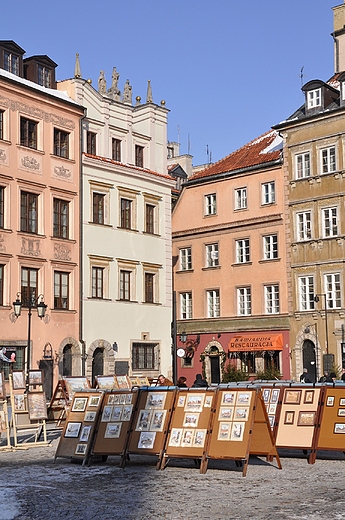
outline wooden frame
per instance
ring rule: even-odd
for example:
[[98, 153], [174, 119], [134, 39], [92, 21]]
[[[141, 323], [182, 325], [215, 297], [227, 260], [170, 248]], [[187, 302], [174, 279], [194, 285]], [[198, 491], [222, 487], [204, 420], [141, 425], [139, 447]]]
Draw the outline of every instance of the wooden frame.
[[28, 404], [28, 411], [30, 420], [47, 420], [47, 406], [45, 394], [44, 392], [35, 392], [33, 393], [29, 392], [27, 396]]
[[329, 396], [327, 397], [326, 406], [331, 407], [335, 406], [334, 405], [335, 396], [334, 398], [334, 396]]
[[26, 402], [24, 393], [13, 394], [14, 404], [14, 412], [26, 412]]
[[294, 404], [299, 405], [301, 401], [301, 398], [302, 390], [298, 390], [286, 389], [284, 397], [284, 404]]
[[300, 411], [298, 416], [297, 425], [298, 426], [314, 426], [316, 417], [316, 411], [310, 411], [312, 412], [306, 411]]
[[12, 374], [12, 382], [13, 390], [25, 389], [26, 385], [25, 384], [25, 378], [24, 371], [13, 371]]
[[69, 421], [66, 427], [66, 429], [64, 435], [64, 437], [69, 438], [78, 438], [82, 423], [80, 422]]
[[29, 370], [28, 375], [29, 385], [31, 386], [42, 385], [43, 383], [43, 371], [41, 370]]
[[345, 434], [345, 424], [343, 423], [335, 423], [334, 426], [334, 433], [337, 434]]
[[304, 396], [304, 404], [313, 404], [314, 398], [314, 390], [306, 390]]
[[284, 424], [292, 425], [294, 423], [295, 411], [286, 411], [285, 413], [284, 420]]
[[78, 397], [73, 400], [72, 411], [73, 412], [84, 412], [86, 408], [88, 402], [88, 398], [86, 397]]

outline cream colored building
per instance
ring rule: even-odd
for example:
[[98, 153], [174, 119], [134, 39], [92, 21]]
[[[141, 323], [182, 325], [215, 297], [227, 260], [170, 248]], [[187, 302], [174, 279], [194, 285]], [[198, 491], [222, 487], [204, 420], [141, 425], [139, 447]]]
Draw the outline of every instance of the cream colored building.
[[83, 157], [82, 194], [83, 198], [82, 219], [82, 307], [81, 326], [84, 349], [84, 372], [90, 379], [101, 374], [141, 374], [154, 378], [162, 372], [171, 376], [171, 314], [172, 302], [171, 281], [171, 191], [175, 181], [167, 175], [166, 145], [167, 141], [167, 111], [164, 101], [158, 106], [153, 101], [149, 82], [145, 104], [138, 98], [132, 104], [132, 89], [127, 79], [122, 92], [118, 89], [119, 74], [114, 68], [111, 87], [107, 90], [104, 74], [100, 76], [97, 91], [90, 82], [81, 78], [79, 62], [77, 57], [75, 78], [58, 83], [59, 88], [85, 107], [87, 115], [82, 124]]

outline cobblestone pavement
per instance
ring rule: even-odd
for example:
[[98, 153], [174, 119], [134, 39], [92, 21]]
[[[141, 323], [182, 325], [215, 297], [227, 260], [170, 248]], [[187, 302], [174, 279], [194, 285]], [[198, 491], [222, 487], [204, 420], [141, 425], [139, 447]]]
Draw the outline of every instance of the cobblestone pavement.
[[345, 519], [345, 482], [344, 478], [345, 458], [344, 453], [320, 452], [314, 465], [308, 465], [305, 455], [300, 451], [281, 452], [282, 470], [278, 470], [275, 462], [271, 464], [266, 462], [265, 458], [251, 457], [246, 477], [242, 477], [242, 472], [233, 461], [210, 461], [207, 474], [201, 475], [191, 459], [173, 459], [164, 471], [156, 471], [156, 457], [132, 456], [124, 470], [118, 467], [119, 457], [109, 457], [105, 463], [93, 463], [89, 468], [59, 457], [53, 464], [58, 439], [54, 439], [49, 447], [34, 448], [14, 451], [0, 451], [0, 520], [53, 520], [57, 519], [90, 520], [144, 520], [148, 519], [185, 520], [220, 520], [224, 519], [243, 520], [251, 517], [257, 520], [284, 520], [321, 519], [334, 520]]

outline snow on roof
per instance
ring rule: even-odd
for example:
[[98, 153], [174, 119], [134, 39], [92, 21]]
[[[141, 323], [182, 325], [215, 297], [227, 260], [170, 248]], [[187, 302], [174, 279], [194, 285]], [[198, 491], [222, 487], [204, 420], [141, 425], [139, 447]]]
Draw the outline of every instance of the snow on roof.
[[248, 168], [269, 162], [278, 160], [280, 157], [281, 151], [283, 147], [283, 140], [275, 129], [270, 131], [260, 136], [254, 140], [235, 151], [219, 161], [200, 171], [191, 176], [190, 180], [201, 178], [242, 169]]
[[4, 77], [23, 85], [31, 88], [41, 92], [55, 97], [67, 102], [72, 103], [78, 106], [82, 106], [76, 102], [71, 98], [69, 97], [65, 91], [60, 91], [53, 89], [47, 88], [36, 83], [20, 77], [5, 70], [0, 68], [0, 77]]

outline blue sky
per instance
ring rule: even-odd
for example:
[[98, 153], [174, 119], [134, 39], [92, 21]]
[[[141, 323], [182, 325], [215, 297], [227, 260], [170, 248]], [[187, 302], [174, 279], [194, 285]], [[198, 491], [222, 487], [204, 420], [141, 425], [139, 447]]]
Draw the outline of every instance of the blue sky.
[[91, 78], [96, 88], [100, 69], [104, 69], [109, 89], [113, 65], [120, 74], [119, 89], [128, 78], [133, 88], [133, 100], [138, 94], [145, 101], [147, 80], [151, 80], [154, 102], [159, 103], [163, 98], [169, 111], [168, 140], [181, 142], [181, 153], [189, 152], [194, 156], [193, 165], [207, 162], [206, 146], [212, 153], [212, 161], [218, 160], [268, 130], [273, 125], [288, 117], [302, 102], [300, 70], [303, 66], [303, 83], [313, 79], [327, 80], [333, 73], [333, 12], [331, 8], [341, 4], [342, 0], [202, 0], [104, 0], [100, 3], [89, 0], [76, 0], [53, 2], [49, 0], [12, 0], [2, 4], [1, 11], [1, 39], [13, 40], [26, 51], [26, 56], [45, 53], [58, 64], [57, 80], [73, 77], [76, 51], [80, 54], [82, 77]]

